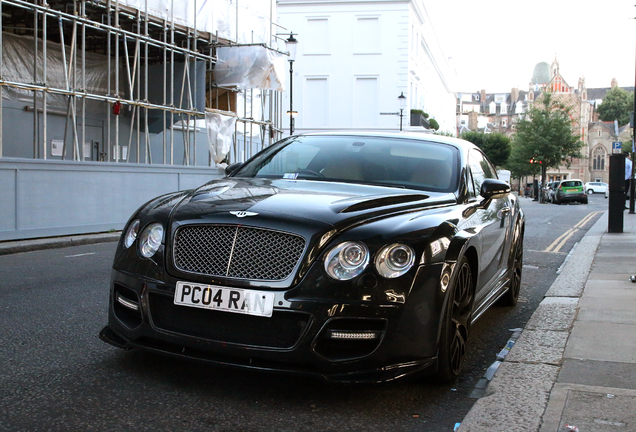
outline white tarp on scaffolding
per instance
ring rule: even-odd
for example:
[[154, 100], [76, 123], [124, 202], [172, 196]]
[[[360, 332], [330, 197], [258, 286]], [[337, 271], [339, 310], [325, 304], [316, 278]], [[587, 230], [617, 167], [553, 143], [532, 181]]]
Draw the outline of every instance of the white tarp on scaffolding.
[[[85, 89], [88, 93], [106, 95], [108, 92], [108, 61], [106, 56], [87, 52], [83, 54], [78, 51], [78, 59], [72, 60], [70, 47], [66, 45], [64, 55], [60, 44], [48, 41], [46, 53], [46, 84], [48, 88], [64, 90]], [[44, 64], [43, 41], [38, 39], [37, 66], [37, 79], [34, 75], [34, 38], [30, 36], [20, 36], [9, 33], [2, 32], [3, 79], [10, 83], [29, 84], [44, 82]], [[7, 84], [1, 96], [6, 99], [15, 100], [26, 95], [32, 95], [32, 91]], [[49, 94], [48, 101], [53, 106], [66, 106], [68, 97], [63, 95]], [[80, 67], [69, 71], [69, 64], [85, 64], [84, 73]], [[112, 73], [113, 87], [114, 89], [114, 73]]]
[[214, 69], [214, 78], [216, 85], [221, 87], [234, 86], [243, 89], [267, 89], [279, 91], [284, 91], [285, 75], [285, 55], [259, 45], [255, 46], [243, 46], [221, 47], [217, 48], [217, 62]]
[[145, 13], [147, 7], [149, 15], [157, 18], [164, 19], [169, 23], [174, 20], [175, 24], [210, 33], [224, 39], [237, 43], [270, 43], [271, 21], [272, 14], [275, 10], [275, 0], [187, 0], [119, 0], [119, 4]]
[[222, 162], [230, 151], [232, 146], [236, 120], [235, 116], [226, 115], [216, 112], [206, 111], [205, 116], [206, 127], [209, 141], [209, 149], [212, 160], [218, 165]]

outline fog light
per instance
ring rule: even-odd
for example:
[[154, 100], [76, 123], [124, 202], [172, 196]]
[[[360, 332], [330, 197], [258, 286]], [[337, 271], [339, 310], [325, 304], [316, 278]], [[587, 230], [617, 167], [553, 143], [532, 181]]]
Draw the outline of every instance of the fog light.
[[330, 330], [328, 334], [330, 339], [351, 340], [366, 340], [377, 339], [379, 336], [377, 332], [373, 331], [344, 331]]
[[139, 305], [136, 303], [132, 301], [126, 299], [119, 294], [117, 294], [117, 302], [123, 306], [136, 311], [139, 309]]

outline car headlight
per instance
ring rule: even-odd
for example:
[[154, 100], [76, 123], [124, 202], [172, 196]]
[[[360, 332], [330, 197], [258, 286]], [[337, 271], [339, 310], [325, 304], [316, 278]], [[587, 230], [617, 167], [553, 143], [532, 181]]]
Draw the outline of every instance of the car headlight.
[[134, 242], [137, 238], [140, 224], [140, 221], [137, 219], [130, 224], [127, 231], [126, 231], [124, 239], [124, 246], [125, 248], [129, 248]]
[[378, 254], [375, 261], [376, 269], [380, 275], [386, 278], [395, 278], [400, 276], [407, 272], [413, 265], [415, 260], [415, 254], [413, 250], [410, 246], [396, 243], [384, 247]]
[[349, 280], [359, 275], [366, 267], [369, 261], [369, 253], [368, 249], [363, 243], [350, 241], [341, 243], [335, 247], [327, 254], [324, 265], [326, 271], [329, 276], [338, 280]]
[[142, 256], [148, 258], [152, 257], [154, 255], [161, 245], [164, 230], [162, 225], [158, 223], [152, 223], [145, 228], [139, 238], [139, 251]]

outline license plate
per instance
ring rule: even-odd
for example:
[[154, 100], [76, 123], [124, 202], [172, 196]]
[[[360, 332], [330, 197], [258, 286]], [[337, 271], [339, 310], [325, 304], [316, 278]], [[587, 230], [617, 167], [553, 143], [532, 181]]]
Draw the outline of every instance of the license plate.
[[186, 282], [177, 282], [174, 299], [174, 304], [184, 306], [215, 310], [267, 317], [271, 317], [273, 312], [274, 299], [275, 295], [273, 292], [267, 292], [224, 287], [209, 285], [197, 284]]

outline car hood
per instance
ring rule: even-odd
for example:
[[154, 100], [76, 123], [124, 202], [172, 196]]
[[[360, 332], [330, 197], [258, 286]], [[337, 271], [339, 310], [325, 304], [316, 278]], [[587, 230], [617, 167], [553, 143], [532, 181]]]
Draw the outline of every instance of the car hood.
[[178, 224], [187, 223], [246, 223], [258, 225], [269, 225], [266, 220], [275, 221], [279, 223], [298, 221], [311, 221], [320, 224], [337, 226], [341, 223], [351, 223], [355, 220], [373, 218], [406, 211], [455, 203], [457, 198], [451, 193], [432, 193], [423, 191], [368, 185], [307, 180], [266, 179], [244, 178], [227, 178], [210, 182], [193, 191], [178, 204], [172, 213], [172, 221]]

